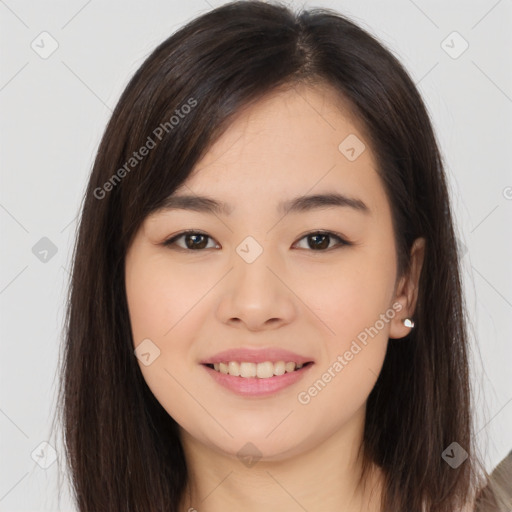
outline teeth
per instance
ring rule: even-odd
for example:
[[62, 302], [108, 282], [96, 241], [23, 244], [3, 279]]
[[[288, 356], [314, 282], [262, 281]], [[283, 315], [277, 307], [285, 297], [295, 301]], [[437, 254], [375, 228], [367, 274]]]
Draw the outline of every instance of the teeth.
[[297, 364], [293, 362], [287, 362], [281, 361], [274, 363], [268, 361], [260, 363], [230, 361], [228, 362], [214, 363], [213, 366], [215, 370], [221, 373], [246, 378], [269, 378], [274, 376], [278, 376], [298, 370], [302, 368], [304, 364]]
[[261, 363], [256, 364], [256, 374], [258, 378], [268, 378], [273, 376], [274, 374], [274, 364], [271, 362], [265, 362]]
[[232, 361], [228, 363], [228, 373], [233, 376], [239, 376], [240, 374], [240, 366], [238, 362], [236, 362]]
[[253, 363], [246, 362], [242, 362], [241, 364], [240, 362], [240, 376], [245, 378], [256, 377], [257, 371], [257, 365]]
[[283, 375], [285, 372], [285, 364], [283, 361], [279, 361], [279, 362], [274, 363], [274, 370], [273, 368], [274, 375]]

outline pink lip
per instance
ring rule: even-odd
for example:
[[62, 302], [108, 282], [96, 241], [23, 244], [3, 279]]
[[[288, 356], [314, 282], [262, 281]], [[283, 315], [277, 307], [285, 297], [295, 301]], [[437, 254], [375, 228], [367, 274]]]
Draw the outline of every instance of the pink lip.
[[[271, 395], [295, 383], [305, 375], [314, 364], [310, 364], [298, 370], [281, 375], [261, 379], [256, 377], [252, 378], [244, 378], [221, 373], [203, 364], [203, 368], [208, 372], [217, 383], [238, 395], [245, 397], [263, 397]], [[237, 358], [230, 358], [231, 362]], [[244, 358], [243, 361], [251, 362]]]
[[298, 364], [304, 364], [308, 362], [314, 362], [312, 358], [305, 357], [289, 351], [277, 348], [255, 349], [242, 348], [240, 349], [230, 349], [216, 354], [201, 361], [200, 364], [211, 364], [223, 362], [225, 363], [231, 361], [259, 363], [269, 361], [274, 363], [279, 361], [290, 362], [294, 362]]

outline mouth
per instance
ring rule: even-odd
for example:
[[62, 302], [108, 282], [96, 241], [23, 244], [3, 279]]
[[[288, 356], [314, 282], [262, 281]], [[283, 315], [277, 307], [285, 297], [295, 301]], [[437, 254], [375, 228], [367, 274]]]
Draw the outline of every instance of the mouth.
[[307, 356], [276, 347], [258, 348], [241, 347], [229, 349], [208, 357], [199, 362], [215, 383], [237, 395], [247, 398], [267, 397], [295, 384], [307, 374], [315, 362], [311, 356]]
[[269, 398], [279, 395], [279, 392], [287, 388], [292, 389], [294, 385], [306, 375], [314, 365], [314, 361], [309, 361], [298, 363], [291, 361], [266, 361], [260, 362], [234, 361], [216, 362], [217, 363], [202, 363], [201, 365], [210, 376], [215, 384], [220, 385], [219, 389], [227, 390], [232, 394], [248, 399]]
[[238, 361], [227, 361], [216, 363], [206, 363], [203, 365], [220, 374], [247, 379], [270, 379], [288, 374], [297, 372], [313, 364], [313, 361], [308, 361], [304, 363], [297, 363], [293, 361], [279, 361], [275, 362], [269, 361], [260, 362]]

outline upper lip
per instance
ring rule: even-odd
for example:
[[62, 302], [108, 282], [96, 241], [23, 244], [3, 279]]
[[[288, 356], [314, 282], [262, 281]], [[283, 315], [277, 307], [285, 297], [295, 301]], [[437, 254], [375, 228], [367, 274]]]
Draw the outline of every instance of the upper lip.
[[278, 348], [251, 349], [249, 348], [239, 348], [237, 349], [229, 349], [215, 354], [202, 360], [200, 364], [210, 364], [233, 361], [244, 362], [260, 363], [269, 361], [274, 363], [279, 361], [290, 362], [294, 362], [298, 364], [303, 364], [314, 361], [311, 357], [303, 356], [290, 351]]

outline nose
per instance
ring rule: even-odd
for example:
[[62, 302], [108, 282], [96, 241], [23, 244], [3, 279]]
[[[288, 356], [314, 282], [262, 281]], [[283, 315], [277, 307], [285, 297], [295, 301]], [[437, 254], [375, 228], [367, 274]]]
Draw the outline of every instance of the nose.
[[226, 277], [222, 290], [217, 312], [218, 319], [223, 323], [244, 328], [251, 331], [270, 329], [275, 329], [292, 322], [297, 312], [297, 299], [290, 287], [286, 283], [287, 279], [275, 258], [271, 258], [270, 251], [265, 251], [254, 261], [250, 264], [236, 254], [233, 260], [233, 268]]

